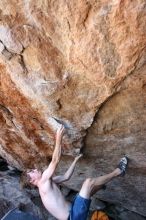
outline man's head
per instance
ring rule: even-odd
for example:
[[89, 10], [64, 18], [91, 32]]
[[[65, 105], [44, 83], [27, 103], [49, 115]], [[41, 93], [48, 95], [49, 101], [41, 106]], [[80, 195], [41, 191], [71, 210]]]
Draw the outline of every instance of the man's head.
[[33, 169], [29, 171], [28, 170], [27, 175], [28, 181], [32, 184], [37, 186], [38, 182], [41, 178], [42, 174], [41, 171], [40, 171], [37, 169]]

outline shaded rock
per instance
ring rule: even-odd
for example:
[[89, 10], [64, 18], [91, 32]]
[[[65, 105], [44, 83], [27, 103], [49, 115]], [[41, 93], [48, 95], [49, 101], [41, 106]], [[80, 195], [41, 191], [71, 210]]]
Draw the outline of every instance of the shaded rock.
[[136, 219], [138, 220], [142, 220], [146, 219], [146, 218], [134, 212], [131, 212], [124, 208], [123, 206], [115, 204], [107, 203], [106, 204], [106, 209], [105, 207], [104, 211], [111, 219], [116, 220], [133, 220], [131, 219], [136, 220]]
[[10, 211], [3, 217], [3, 220], [10, 220], [14, 219], [21, 220], [27, 220], [25, 219], [30, 220], [41, 220], [39, 218], [35, 216], [28, 213], [23, 212], [17, 209], [14, 209]]
[[92, 198], [91, 206], [90, 209], [93, 210], [104, 210], [106, 207], [106, 203], [105, 203], [102, 201], [96, 198]]
[[68, 188], [67, 187], [61, 186], [61, 190], [64, 196], [66, 197], [70, 195], [71, 195], [72, 191]]
[[39, 216], [42, 220], [43, 216], [41, 212], [38, 207], [34, 205], [30, 198], [28, 197], [26, 192], [22, 189], [21, 188], [18, 177], [17, 178], [15, 177], [9, 176], [8, 174], [2, 175], [1, 173], [0, 180], [0, 191], [1, 209], [1, 217], [13, 208], [19, 208], [23, 210], [21, 211], [26, 211], [38, 216]]
[[0, 171], [4, 171], [8, 170], [8, 165], [6, 161], [2, 158], [0, 158]]
[[119, 216], [119, 219], [122, 220], [145, 220], [146, 218], [139, 215], [135, 213], [128, 211], [123, 211], [125, 212], [121, 212]]
[[9, 211], [13, 208], [14, 208], [13, 204], [5, 199], [0, 199], [0, 218], [1, 218]]

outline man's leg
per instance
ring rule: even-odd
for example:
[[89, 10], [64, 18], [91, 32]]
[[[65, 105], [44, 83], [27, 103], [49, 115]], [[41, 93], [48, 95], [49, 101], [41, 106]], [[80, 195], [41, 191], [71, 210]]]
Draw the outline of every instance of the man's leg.
[[109, 182], [114, 178], [120, 175], [124, 175], [127, 167], [128, 162], [128, 158], [127, 157], [123, 157], [120, 161], [119, 166], [118, 164], [118, 168], [117, 168], [112, 172], [106, 175], [95, 178], [90, 178], [86, 179], [82, 186], [81, 191], [80, 189], [79, 195], [84, 198], [88, 199], [95, 193], [103, 187], [103, 185]]
[[78, 196], [76, 198], [73, 205], [71, 212], [71, 219], [81, 220], [86, 220], [88, 215], [89, 210], [91, 201], [90, 197], [97, 191], [106, 183], [108, 182], [116, 176], [120, 174], [121, 172], [119, 168], [116, 168], [112, 173], [96, 178], [90, 178], [86, 179], [80, 191]]
[[120, 175], [121, 173], [120, 169], [118, 168], [113, 171], [113, 172], [106, 175], [95, 178], [88, 178], [85, 180], [79, 193], [80, 196], [84, 198], [88, 199], [95, 193], [102, 188], [103, 185], [109, 182], [114, 178]]

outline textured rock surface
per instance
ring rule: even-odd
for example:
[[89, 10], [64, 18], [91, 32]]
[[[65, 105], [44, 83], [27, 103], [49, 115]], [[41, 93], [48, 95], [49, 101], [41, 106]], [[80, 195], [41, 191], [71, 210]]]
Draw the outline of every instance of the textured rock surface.
[[30, 186], [24, 187], [24, 185], [23, 180], [21, 176], [22, 172], [9, 166], [6, 161], [2, 158], [0, 156], [0, 219], [10, 211], [10, 210], [15, 209], [22, 211], [25, 213], [29, 213], [35, 216], [37, 216], [42, 220], [50, 220], [54, 219], [46, 210], [43, 205], [40, 198], [38, 190], [35, 188], [31, 188]]
[[[29, 167], [38, 166], [44, 167], [51, 157], [54, 144], [54, 135], [59, 123], [63, 123], [67, 129], [63, 143], [64, 155], [75, 155], [82, 147], [85, 157], [80, 161], [73, 179], [67, 184], [72, 188], [78, 190], [86, 176], [94, 176], [109, 172], [116, 166], [119, 158], [124, 154], [128, 154], [131, 160], [129, 172], [125, 179], [120, 178], [112, 183], [105, 192], [99, 193], [97, 197], [115, 202], [119, 202], [130, 209], [141, 213], [146, 216], [145, 208], [146, 204], [145, 188], [146, 176], [146, 139], [145, 135], [146, 127], [146, 76], [145, 72], [146, 62], [146, 4], [144, 0], [122, 0], [110, 1], [106, 0], [100, 1], [89, 1], [81, 0], [75, 1], [23, 0], [9, 0], [0, 1], [0, 125], [0, 154], [14, 166], [22, 170]], [[64, 156], [58, 172], [63, 172], [71, 161], [70, 156]]]
[[7, 177], [3, 175], [1, 175], [0, 178], [1, 183], [0, 186], [0, 203], [1, 201], [0, 210], [0, 218], [2, 218], [6, 213], [12, 209], [17, 207], [26, 212], [28, 212], [33, 213], [33, 214], [38, 216], [42, 219], [44, 218], [45, 214], [43, 215], [44, 211], [43, 213], [44, 210], [39, 209], [32, 201], [29, 194], [24, 191], [24, 190], [20, 188], [19, 180], [20, 179], [13, 176], [8, 176], [7, 174]]
[[[20, 187], [20, 172], [11, 168], [0, 158], [0, 183], [1, 181], [0, 188], [0, 218], [2, 218], [6, 213], [14, 208], [17, 208], [17, 210], [20, 210], [24, 212], [24, 213], [28, 213], [39, 216], [41, 220], [53, 220], [57, 219], [55, 218], [48, 213], [42, 205], [39, 195], [38, 191], [37, 189], [25, 188]], [[99, 200], [95, 197], [92, 201], [90, 208], [89, 214], [87, 219], [89, 220], [95, 210], [103, 210], [107, 215], [113, 219], [124, 220], [142, 220], [146, 219], [146, 218], [133, 212], [131, 212], [121, 206], [117, 205], [115, 205]], [[67, 200], [71, 202], [73, 201], [75, 196], [76, 196], [76, 192], [65, 187], [60, 186], [63, 193]]]

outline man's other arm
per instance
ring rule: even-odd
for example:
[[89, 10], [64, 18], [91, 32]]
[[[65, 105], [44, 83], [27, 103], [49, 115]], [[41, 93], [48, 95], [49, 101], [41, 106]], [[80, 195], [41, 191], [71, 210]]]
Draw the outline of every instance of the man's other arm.
[[64, 175], [56, 176], [55, 176], [51, 179], [56, 183], [58, 184], [69, 180], [71, 177], [74, 171], [75, 167], [75, 166], [77, 162], [80, 158], [81, 156], [82, 158], [82, 154], [78, 155], [80, 156], [75, 157], [75, 158], [71, 165]]

